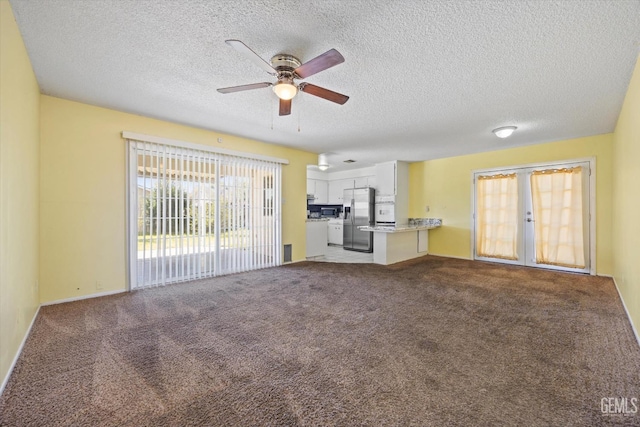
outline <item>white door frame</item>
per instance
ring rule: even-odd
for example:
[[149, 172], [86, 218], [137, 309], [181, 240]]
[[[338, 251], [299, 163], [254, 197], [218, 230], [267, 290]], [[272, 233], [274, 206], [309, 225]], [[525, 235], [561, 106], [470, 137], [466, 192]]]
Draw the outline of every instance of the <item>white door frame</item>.
[[[471, 213], [470, 217], [471, 227], [471, 250], [470, 259], [476, 260], [476, 231], [475, 222], [476, 196], [475, 175], [479, 173], [493, 173], [523, 169], [535, 168], [554, 167], [583, 162], [588, 162], [590, 170], [589, 183], [589, 242], [588, 240], [590, 264], [587, 272], [591, 275], [596, 275], [596, 167], [596, 161], [595, 157], [590, 157], [586, 158], [582, 158], [543, 162], [512, 166], [508, 166], [471, 170]], [[519, 261], [500, 260], [499, 262], [509, 264], [524, 265]], [[545, 266], [539, 268], [559, 269], [559, 268], [551, 266]], [[498, 262], [492, 258], [491, 262]], [[567, 268], [561, 270], [570, 271]], [[487, 258], [482, 260], [490, 261]]]

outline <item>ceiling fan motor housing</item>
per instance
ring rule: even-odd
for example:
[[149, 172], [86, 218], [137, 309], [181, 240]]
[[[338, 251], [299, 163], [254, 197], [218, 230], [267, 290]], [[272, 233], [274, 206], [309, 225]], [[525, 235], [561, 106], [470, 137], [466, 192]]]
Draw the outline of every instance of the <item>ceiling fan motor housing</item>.
[[291, 55], [285, 54], [277, 54], [271, 58], [270, 62], [272, 67], [278, 72], [278, 76], [279, 80], [285, 79], [290, 80], [298, 76], [294, 76], [294, 70], [300, 66], [301, 64], [300, 60], [295, 57]]
[[277, 54], [271, 58], [271, 64], [273, 68], [279, 71], [281, 70], [286, 71], [292, 71], [300, 66], [301, 64], [300, 60], [295, 57], [291, 55], [285, 54]]

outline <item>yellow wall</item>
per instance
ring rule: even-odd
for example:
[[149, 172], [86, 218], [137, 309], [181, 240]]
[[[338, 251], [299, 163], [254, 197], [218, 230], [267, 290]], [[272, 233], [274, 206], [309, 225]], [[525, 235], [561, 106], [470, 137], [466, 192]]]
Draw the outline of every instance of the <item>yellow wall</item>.
[[[39, 303], [125, 289], [125, 151], [120, 132], [125, 130], [289, 159], [290, 165], [283, 167], [283, 242], [293, 244], [293, 260], [304, 259], [305, 249], [304, 233], [299, 232], [305, 228], [306, 165], [317, 162], [314, 154], [41, 95], [8, 1], [0, 1], [0, 378], [5, 377]], [[430, 232], [430, 253], [470, 258], [471, 170], [594, 156], [597, 160], [597, 264], [598, 274], [613, 274], [636, 325], [640, 324], [640, 225], [636, 218], [640, 209], [637, 186], [640, 181], [640, 65], [638, 61], [614, 135], [610, 134], [417, 163], [410, 165], [410, 216], [443, 217], [444, 227]], [[95, 290], [96, 281], [102, 282], [103, 290]], [[423, 210], [427, 204], [432, 209], [427, 215]], [[223, 136], [222, 145], [215, 141]]]
[[617, 124], [614, 135], [613, 152], [613, 165], [615, 173], [613, 179], [613, 274], [634, 324], [640, 329], [640, 171], [640, 58], [639, 56]]
[[[596, 157], [596, 256], [597, 274], [609, 275], [613, 274], [611, 233], [612, 205], [612, 134], [601, 135], [489, 152], [414, 163], [410, 165], [410, 217], [434, 217], [443, 219], [443, 227], [429, 231], [429, 252], [438, 255], [467, 258], [472, 258], [471, 228], [472, 194], [472, 171], [478, 169], [529, 164], [539, 162], [591, 157]], [[425, 208], [428, 204], [430, 211], [426, 213]]]
[[38, 198], [39, 134], [38, 130], [40, 93], [34, 74], [10, 6], [6, 0], [0, 0], [0, 7], [0, 382], [4, 379], [38, 307]]
[[[249, 140], [47, 96], [41, 97], [40, 255], [40, 301], [47, 302], [104, 292], [124, 290], [126, 286], [125, 267], [126, 261], [125, 238], [125, 143], [121, 136], [122, 130], [214, 146], [222, 148], [288, 159], [291, 164], [283, 166], [283, 244], [293, 244], [293, 261], [305, 259], [305, 232], [306, 208], [306, 166], [317, 162], [317, 155], [284, 147]], [[96, 290], [97, 281], [102, 283], [103, 289]], [[222, 143], [217, 142], [218, 137], [224, 138]]]

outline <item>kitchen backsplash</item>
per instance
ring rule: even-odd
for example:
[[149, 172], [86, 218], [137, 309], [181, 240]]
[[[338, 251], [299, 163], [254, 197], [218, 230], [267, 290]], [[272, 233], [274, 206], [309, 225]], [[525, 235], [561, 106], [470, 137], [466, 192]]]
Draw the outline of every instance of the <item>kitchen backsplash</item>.
[[307, 218], [313, 218], [328, 217], [328, 215], [322, 215], [322, 209], [335, 209], [335, 215], [332, 215], [332, 217], [337, 218], [342, 214], [343, 209], [343, 205], [338, 205], [320, 204], [316, 205], [312, 204], [307, 204]]
[[442, 224], [442, 219], [432, 218], [409, 218], [408, 222], [409, 226], [441, 226]]

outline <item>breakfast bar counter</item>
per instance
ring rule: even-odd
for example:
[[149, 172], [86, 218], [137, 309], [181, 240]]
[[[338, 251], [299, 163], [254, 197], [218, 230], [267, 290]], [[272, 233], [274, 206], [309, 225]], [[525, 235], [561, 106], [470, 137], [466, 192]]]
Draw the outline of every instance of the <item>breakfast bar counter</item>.
[[375, 264], [388, 265], [422, 256], [428, 254], [428, 230], [440, 227], [443, 222], [439, 219], [410, 219], [409, 224], [394, 226], [381, 225], [371, 226], [364, 226], [358, 227], [360, 230], [374, 232], [373, 249], [373, 260]]

